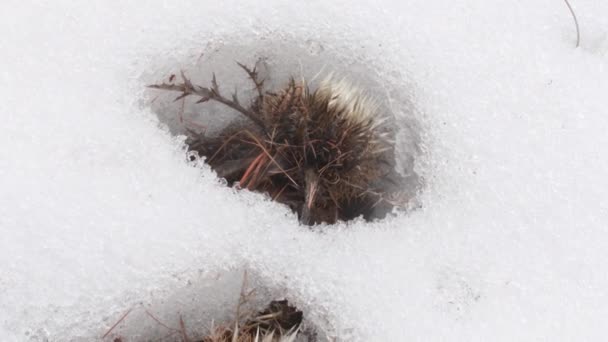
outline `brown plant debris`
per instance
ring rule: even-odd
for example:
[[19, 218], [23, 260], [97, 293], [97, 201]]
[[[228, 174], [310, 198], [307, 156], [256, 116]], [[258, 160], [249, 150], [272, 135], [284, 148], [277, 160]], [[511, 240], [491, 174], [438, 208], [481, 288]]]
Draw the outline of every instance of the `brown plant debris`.
[[[245, 270], [233, 321], [218, 325], [212, 325], [208, 334], [201, 336], [191, 337], [192, 331], [188, 332], [184, 320], [179, 315], [179, 327], [174, 327], [162, 321], [149, 311], [144, 311], [147, 316], [168, 332], [147, 340], [145, 341], [215, 342], [295, 342], [297, 337], [301, 336], [309, 341], [316, 341], [316, 336], [313, 330], [302, 331], [303, 313], [293, 306], [285, 299], [272, 301], [261, 311], [252, 310], [248, 304], [255, 294], [255, 289], [248, 289], [248, 274]], [[132, 312], [133, 307], [122, 315], [100, 339], [104, 340], [109, 337], [115, 342], [134, 340], [134, 337], [126, 337], [118, 335], [111, 336], [112, 331]]]
[[387, 126], [387, 118], [380, 115], [378, 105], [370, 98], [346, 81], [329, 76], [313, 92], [304, 80], [297, 81], [293, 78], [280, 90], [273, 92], [264, 90], [264, 81], [260, 80], [256, 68], [251, 69], [238, 63], [254, 84], [257, 94], [249, 106], [242, 106], [236, 91], [228, 97], [223, 95], [214, 74], [209, 87], [195, 85], [181, 72], [182, 83], [165, 83], [148, 86], [152, 88], [181, 93], [176, 100], [191, 96], [198, 98], [197, 103], [216, 101], [240, 113], [249, 120], [239, 125], [230, 125], [222, 130], [218, 136], [212, 137], [191, 131], [187, 140], [190, 149], [205, 157], [208, 164], [231, 185], [268, 194], [275, 200], [288, 206], [297, 213], [301, 222], [310, 225], [323, 222], [334, 223], [338, 220], [349, 220], [362, 215], [368, 220], [385, 216], [395, 206], [404, 207], [408, 199], [402, 194], [391, 190], [403, 180], [394, 170], [393, 132]]
[[281, 300], [277, 301], [273, 301], [263, 310], [240, 324], [228, 325], [221, 325], [213, 328], [210, 334], [197, 342], [222, 342], [227, 341], [250, 342], [287, 342], [294, 341], [299, 332], [299, 327], [302, 321], [302, 312], [290, 305], [287, 300]]
[[196, 342], [294, 342], [297, 336], [303, 319], [302, 312], [290, 305], [287, 300], [279, 300], [271, 301], [269, 305], [263, 310], [255, 314], [247, 314], [243, 309], [243, 305], [247, 303], [254, 293], [254, 290], [247, 291], [247, 272], [244, 272], [243, 280], [236, 310], [234, 322], [231, 324], [220, 325], [212, 328], [211, 333]]

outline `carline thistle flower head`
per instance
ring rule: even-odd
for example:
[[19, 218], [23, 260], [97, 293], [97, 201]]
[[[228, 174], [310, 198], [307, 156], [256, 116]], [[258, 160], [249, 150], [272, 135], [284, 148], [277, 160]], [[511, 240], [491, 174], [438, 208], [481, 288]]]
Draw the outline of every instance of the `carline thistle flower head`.
[[257, 95], [248, 107], [242, 106], [235, 91], [230, 98], [223, 97], [214, 74], [210, 87], [195, 86], [182, 72], [182, 84], [166, 83], [149, 86], [153, 88], [181, 92], [179, 99], [192, 95], [199, 98], [198, 103], [214, 100], [243, 114], [248, 120], [244, 123], [225, 127], [218, 136], [212, 137], [192, 132], [187, 141], [190, 150], [206, 157], [210, 166], [231, 185], [237, 184], [242, 188], [268, 193], [274, 200], [286, 204], [297, 213], [301, 222], [310, 225], [323, 222], [334, 223], [339, 220], [348, 220], [362, 215], [367, 219], [383, 216], [395, 206], [403, 206], [405, 202], [398, 193], [390, 191], [389, 186], [398, 184], [401, 178], [394, 170], [394, 151], [391, 131], [376, 102], [345, 79], [339, 79], [330, 74], [313, 91], [304, 79], [297, 81], [292, 77], [284, 87], [276, 92], [266, 91], [255, 68], [251, 69], [239, 63], [255, 85]]

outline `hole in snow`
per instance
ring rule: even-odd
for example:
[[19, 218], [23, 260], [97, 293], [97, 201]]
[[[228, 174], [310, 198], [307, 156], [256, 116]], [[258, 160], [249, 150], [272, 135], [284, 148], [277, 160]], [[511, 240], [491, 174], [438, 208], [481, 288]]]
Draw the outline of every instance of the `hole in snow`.
[[412, 92], [395, 70], [386, 70], [352, 51], [340, 51], [319, 40], [282, 39], [278, 40], [257, 39], [255, 44], [247, 45], [238, 42], [247, 41], [241, 38], [232, 40], [222, 39], [212, 40], [186, 63], [166, 68], [146, 78], [146, 83], [152, 86], [147, 95], [151, 108], [174, 134], [186, 134], [190, 160], [201, 156], [229, 185], [265, 193], [273, 199], [290, 207], [304, 224], [330, 223], [349, 220], [361, 216], [368, 220], [382, 218], [394, 210], [412, 208], [422, 182], [415, 170], [416, 159], [419, 154], [420, 134], [411, 99]]
[[260, 340], [278, 341], [278, 339], [263, 339], [262, 337], [271, 335], [288, 337], [294, 335], [294, 341], [316, 341], [329, 340], [329, 335], [325, 333], [323, 328], [315, 325], [307, 319], [309, 308], [289, 301], [284, 290], [268, 287], [261, 278], [237, 268], [232, 271], [202, 276], [197, 280], [188, 280], [184, 288], [167, 298], [116, 312], [105, 320], [104, 341], [125, 341], [129, 340], [156, 341], [231, 341], [237, 321], [239, 341], [254, 341], [256, 334], [260, 333]]

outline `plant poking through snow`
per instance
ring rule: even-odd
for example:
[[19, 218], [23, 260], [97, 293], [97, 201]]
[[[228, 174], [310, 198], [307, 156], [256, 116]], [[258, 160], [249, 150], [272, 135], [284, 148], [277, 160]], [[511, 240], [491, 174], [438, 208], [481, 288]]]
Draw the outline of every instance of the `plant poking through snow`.
[[239, 112], [248, 119], [247, 124], [227, 126], [216, 138], [192, 132], [187, 142], [189, 149], [206, 158], [211, 167], [231, 184], [238, 183], [240, 187], [267, 193], [276, 201], [289, 205], [299, 216], [302, 223], [311, 225], [322, 222], [334, 223], [338, 220], [349, 220], [361, 215], [368, 219], [383, 216], [396, 205], [404, 206], [407, 201], [398, 193], [389, 191], [390, 187], [399, 184], [401, 179], [394, 170], [394, 152], [391, 133], [386, 124], [387, 118], [379, 116], [377, 103], [346, 81], [330, 76], [323, 80], [315, 91], [311, 91], [305, 80], [297, 81], [292, 77], [285, 87], [277, 92], [264, 91], [264, 80], [259, 80], [257, 71], [238, 63], [254, 83], [257, 94], [249, 107], [243, 107], [235, 91], [230, 98], [223, 97], [214, 74], [209, 88], [195, 85], [181, 72], [182, 84], [166, 83], [149, 86], [157, 89], [180, 92], [176, 100], [192, 95], [199, 98], [198, 103], [217, 101]]
[[242, 316], [247, 316], [242, 311], [242, 306], [248, 302], [254, 291], [246, 291], [247, 285], [247, 272], [245, 272], [236, 311], [235, 320], [233, 325], [222, 325], [213, 328], [210, 334], [197, 342], [294, 342], [297, 336], [302, 319], [302, 312], [289, 305], [287, 300], [272, 301], [265, 310], [245, 318]]
[[[196, 342], [294, 342], [299, 335], [311, 337], [305, 332], [301, 333], [300, 328], [303, 318], [302, 312], [290, 305], [287, 300], [274, 300], [263, 310], [259, 312], [244, 309], [245, 304], [249, 302], [256, 290], [247, 290], [247, 271], [245, 271], [236, 310], [234, 322], [211, 327], [211, 332], [202, 337], [190, 339], [186, 330], [185, 323], [180, 315], [179, 328], [172, 327], [164, 323], [146, 309], [145, 314], [158, 324], [170, 332], [157, 341], [167, 341], [172, 337], [171, 341]], [[106, 339], [113, 331], [129, 314], [133, 309], [132, 307], [122, 315], [119, 320], [112, 325], [101, 338]], [[122, 336], [114, 336], [112, 340], [116, 342], [124, 341]]]
[[289, 305], [287, 301], [282, 301], [272, 301], [266, 309], [255, 316], [250, 318], [242, 324], [228, 325], [222, 325], [213, 327], [211, 333], [198, 342], [294, 342], [299, 332], [299, 325], [302, 319], [302, 313]]

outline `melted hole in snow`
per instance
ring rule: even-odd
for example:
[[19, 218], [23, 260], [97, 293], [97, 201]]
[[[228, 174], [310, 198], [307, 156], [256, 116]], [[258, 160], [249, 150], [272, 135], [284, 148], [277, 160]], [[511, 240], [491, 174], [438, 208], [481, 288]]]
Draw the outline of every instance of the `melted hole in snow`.
[[195, 280], [188, 279], [181, 290], [168, 296], [159, 293], [158, 300], [136, 306], [126, 311], [117, 312], [105, 319], [106, 330], [103, 340], [114, 341], [139, 340], [144, 341], [170, 341], [177, 340], [200, 341], [230, 341], [233, 334], [237, 315], [239, 316], [238, 335], [245, 340], [252, 340], [258, 330], [261, 337], [274, 331], [275, 337], [280, 334], [284, 335], [297, 334], [295, 341], [322, 341], [329, 340], [330, 334], [326, 333], [332, 327], [323, 327], [316, 325], [308, 319], [310, 308], [290, 301], [285, 290], [267, 286], [262, 278], [240, 269], [214, 274], [206, 274]]
[[[166, 68], [145, 77], [146, 84], [157, 85], [146, 93], [146, 102], [173, 133], [186, 135], [191, 160], [200, 154], [228, 184], [261, 192], [290, 207], [304, 224], [331, 223], [353, 219], [362, 215], [369, 220], [381, 218], [394, 209], [406, 209], [416, 207], [415, 198], [423, 183], [415, 170], [417, 158], [420, 154], [420, 130], [411, 99], [413, 93], [395, 70], [384, 69], [352, 51], [339, 51], [318, 40], [257, 40], [254, 46], [214, 39], [181, 65]], [[319, 88], [327, 90], [314, 101], [303, 102], [304, 83], [313, 94]], [[350, 113], [366, 113], [373, 113], [372, 119], [384, 122], [377, 126]], [[322, 113], [309, 115], [310, 121], [301, 121], [302, 115], [290, 115], [296, 112]], [[252, 74], [236, 63], [241, 63], [256, 73]]]

